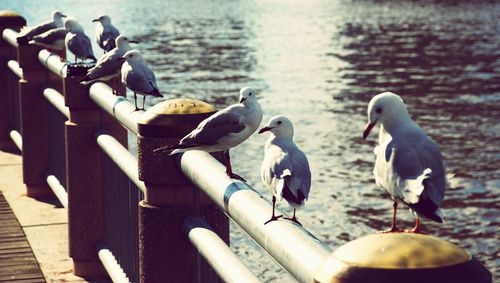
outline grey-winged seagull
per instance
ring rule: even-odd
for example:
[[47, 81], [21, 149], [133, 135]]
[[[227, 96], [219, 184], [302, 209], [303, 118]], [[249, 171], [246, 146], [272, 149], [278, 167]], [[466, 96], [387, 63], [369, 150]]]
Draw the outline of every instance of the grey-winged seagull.
[[111, 24], [111, 18], [107, 15], [102, 15], [95, 19], [91, 22], [98, 22], [95, 32], [95, 36], [97, 44], [103, 49], [105, 53], [110, 51], [116, 47], [115, 42], [116, 39], [120, 34], [119, 30]]
[[29, 43], [53, 50], [63, 50], [65, 46], [65, 37], [68, 31], [64, 28], [55, 28], [34, 36], [32, 38]]
[[396, 227], [396, 213], [398, 202], [406, 204], [416, 216], [415, 226], [410, 232], [420, 233], [420, 218], [426, 218], [442, 223], [444, 218], [439, 207], [444, 197], [446, 182], [444, 163], [438, 146], [411, 118], [401, 97], [391, 92], [384, 92], [373, 97], [368, 105], [368, 122], [362, 137], [366, 139], [373, 127], [378, 124], [380, 125], [379, 144], [375, 149], [376, 158], [374, 172], [376, 183], [389, 192], [393, 201], [393, 216], [391, 228], [387, 232], [401, 231]]
[[22, 44], [27, 43], [36, 35], [43, 33], [49, 30], [63, 27], [63, 23], [62, 18], [67, 16], [59, 11], [53, 11], [52, 16], [52, 21], [44, 22], [39, 24], [32, 27], [27, 27], [23, 28], [17, 38], [17, 42]]
[[288, 219], [300, 224], [295, 217], [296, 209], [304, 205], [309, 195], [311, 183], [311, 174], [308, 161], [306, 156], [297, 146], [293, 141], [294, 130], [292, 122], [285, 116], [279, 115], [270, 119], [267, 125], [259, 131], [259, 134], [270, 131], [271, 135], [267, 140], [265, 144], [265, 153], [261, 168], [261, 177], [263, 182], [266, 187], [272, 194], [272, 199], [273, 209], [271, 218], [265, 224], [278, 219], [281, 215], [275, 216], [275, 208], [276, 200], [281, 200], [283, 197], [293, 209], [293, 216]]
[[[153, 71], [147, 66], [142, 57], [141, 53], [137, 50], [129, 50], [122, 57], [122, 59], [126, 60], [121, 67], [121, 77], [122, 83], [134, 93], [135, 111], [140, 110], [144, 110], [145, 101], [147, 96], [162, 97], [163, 95], [159, 92]], [[144, 96], [142, 109], [137, 108], [137, 93]]]
[[[123, 60], [118, 60], [123, 57], [127, 51], [131, 50], [129, 43], [139, 43], [123, 35], [121, 35], [116, 38], [116, 47], [99, 58], [95, 66], [87, 71], [87, 75], [81, 82], [81, 84], [86, 85], [92, 83], [96, 81], [108, 81], [112, 79], [114, 83], [120, 75]], [[113, 92], [116, 88], [116, 82], [115, 85]]]
[[65, 22], [65, 27], [68, 31], [65, 38], [65, 44], [67, 49], [72, 52], [75, 56], [75, 62], [77, 62], [77, 57], [83, 60], [92, 59], [95, 63], [96, 59], [93, 52], [91, 43], [89, 37], [85, 33], [83, 28], [78, 22], [78, 21], [72, 18], [68, 18]]
[[260, 105], [257, 100], [255, 91], [249, 87], [245, 87], [240, 90], [239, 99], [239, 103], [227, 107], [221, 110], [202, 121], [195, 129], [180, 140], [179, 144], [173, 147], [167, 147], [156, 149], [155, 152], [160, 152], [174, 150], [169, 154], [174, 154], [191, 150], [200, 150], [208, 152], [224, 151], [224, 161], [226, 168], [226, 173], [229, 177], [245, 181], [242, 177], [232, 172], [229, 149], [234, 147], [242, 143], [256, 131], [262, 120], [263, 113]]

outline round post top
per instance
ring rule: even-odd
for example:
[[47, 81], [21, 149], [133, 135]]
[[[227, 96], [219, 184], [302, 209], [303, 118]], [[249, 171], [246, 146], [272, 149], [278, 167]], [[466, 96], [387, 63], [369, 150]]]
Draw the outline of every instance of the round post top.
[[13, 11], [5, 10], [0, 10], [0, 28], [11, 27], [18, 27], [25, 26], [26, 24], [26, 19], [17, 13]]
[[316, 273], [315, 282], [349, 283], [354, 282], [390, 283], [395, 282], [477, 282], [486, 283], [491, 282], [491, 273], [473, 257], [461, 248], [447, 241], [433, 236], [413, 233], [380, 233], [365, 236], [347, 243], [336, 250], [326, 259]]
[[144, 136], [165, 137], [176, 137], [179, 129], [184, 133], [186, 127], [192, 128], [204, 119], [208, 117], [216, 112], [215, 108], [211, 105], [205, 102], [195, 99], [180, 98], [178, 99], [173, 99], [161, 102], [148, 109], [141, 117], [138, 122], [138, 133]]

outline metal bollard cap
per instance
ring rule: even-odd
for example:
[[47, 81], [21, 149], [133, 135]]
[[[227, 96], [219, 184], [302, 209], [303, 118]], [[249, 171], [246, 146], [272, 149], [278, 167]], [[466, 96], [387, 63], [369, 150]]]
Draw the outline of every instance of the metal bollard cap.
[[491, 282], [491, 274], [474, 258], [464, 250], [453, 244], [439, 238], [428, 235], [409, 233], [383, 233], [369, 235], [352, 241], [340, 247], [331, 254], [318, 270], [315, 277], [315, 282], [349, 283], [354, 282], [370, 282], [375, 283], [382, 282], [386, 283], [397, 282], [469, 282], [486, 283]]
[[178, 131], [186, 132], [186, 126], [192, 130], [194, 125], [197, 125], [198, 123], [216, 112], [215, 108], [211, 105], [200, 100], [194, 99], [178, 98], [180, 99], [173, 99], [161, 102], [148, 109], [141, 117], [138, 123], [138, 131], [141, 136], [162, 137], [177, 137], [184, 135]]

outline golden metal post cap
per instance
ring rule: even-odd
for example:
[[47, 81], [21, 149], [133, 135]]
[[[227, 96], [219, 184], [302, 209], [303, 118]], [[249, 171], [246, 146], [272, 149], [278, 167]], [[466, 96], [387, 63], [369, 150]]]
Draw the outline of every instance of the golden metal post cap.
[[476, 259], [459, 247], [451, 243], [433, 236], [413, 233], [381, 233], [365, 236], [347, 243], [336, 250], [328, 257], [316, 273], [315, 282], [345, 283], [358, 282], [386, 283], [397, 282], [469, 282], [486, 283], [491, 282], [491, 274]]
[[193, 129], [198, 123], [216, 112], [215, 108], [211, 105], [205, 102], [195, 99], [178, 98], [180, 99], [173, 99], [161, 102], [150, 108], [143, 114], [138, 122], [138, 131], [142, 136], [161, 137], [178, 137], [180, 132], [185, 133], [187, 128]]

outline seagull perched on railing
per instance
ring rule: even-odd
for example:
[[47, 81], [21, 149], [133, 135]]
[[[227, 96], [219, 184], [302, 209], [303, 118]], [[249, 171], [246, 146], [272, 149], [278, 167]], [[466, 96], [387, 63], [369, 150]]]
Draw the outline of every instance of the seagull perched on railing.
[[[121, 67], [121, 77], [122, 83], [134, 93], [135, 111], [140, 110], [144, 110], [145, 101], [147, 96], [162, 97], [163, 95], [159, 92], [154, 74], [143, 59], [141, 53], [137, 50], [131, 50], [126, 52], [119, 61], [126, 60]], [[144, 96], [142, 109], [137, 108], [137, 93]]]
[[255, 91], [249, 87], [245, 87], [240, 90], [239, 103], [227, 107], [221, 110], [202, 121], [196, 128], [180, 140], [179, 144], [175, 146], [165, 147], [159, 148], [153, 151], [159, 153], [169, 151], [173, 154], [184, 152], [190, 150], [199, 150], [207, 152], [211, 152], [224, 151], [224, 161], [226, 168], [226, 173], [229, 177], [245, 181], [242, 177], [232, 172], [229, 149], [234, 147], [242, 143], [256, 131], [262, 120], [263, 113], [260, 105], [257, 100]]
[[35, 35], [41, 34], [49, 30], [63, 27], [63, 23], [62, 18], [67, 16], [59, 11], [54, 11], [52, 14], [52, 21], [45, 22], [32, 27], [26, 27], [22, 29], [17, 38], [17, 42], [21, 44], [25, 44], [29, 42]]
[[391, 92], [384, 92], [373, 97], [368, 105], [368, 123], [362, 136], [365, 140], [375, 125], [380, 124], [379, 144], [375, 149], [376, 158], [374, 172], [376, 183], [389, 192], [393, 201], [393, 216], [391, 228], [387, 232], [401, 231], [396, 227], [396, 213], [398, 202], [406, 204], [416, 216], [415, 227], [409, 231], [417, 233], [420, 231], [420, 217], [426, 218], [442, 223], [443, 219], [442, 213], [439, 207], [444, 197], [446, 183], [445, 168], [438, 145], [412, 120], [401, 97]]
[[110, 51], [116, 47], [115, 40], [120, 34], [117, 28], [111, 24], [111, 18], [107, 15], [102, 15], [95, 19], [91, 22], [98, 22], [95, 32], [95, 36], [97, 44], [103, 49], [105, 53]]
[[[97, 62], [95, 66], [87, 71], [87, 75], [81, 82], [81, 84], [86, 85], [92, 83], [96, 81], [108, 81], [113, 79], [114, 83], [120, 75], [123, 60], [118, 60], [125, 55], [125, 53], [131, 49], [129, 43], [138, 43], [137, 41], [131, 40], [127, 37], [123, 35], [121, 35], [116, 38], [116, 47], [102, 56]], [[116, 88], [116, 82], [113, 90], [113, 92]]]
[[56, 29], [51, 29], [43, 33], [33, 36], [29, 43], [32, 44], [44, 47], [45, 48], [53, 50], [63, 50], [65, 46], [65, 37], [68, 31], [64, 28], [54, 28]]
[[281, 215], [275, 216], [275, 208], [276, 200], [281, 200], [283, 197], [293, 209], [293, 216], [287, 219], [291, 220], [301, 225], [296, 218], [296, 209], [304, 205], [309, 195], [311, 183], [311, 174], [308, 161], [306, 156], [296, 145], [293, 141], [294, 130], [292, 122], [285, 116], [279, 115], [270, 119], [267, 125], [259, 131], [259, 134], [270, 131], [271, 135], [266, 142], [265, 147], [265, 154], [261, 169], [261, 177], [263, 182], [266, 187], [272, 194], [272, 199], [273, 209], [271, 218], [265, 224], [278, 219]]
[[97, 60], [94, 55], [89, 37], [85, 33], [83, 27], [76, 20], [72, 18], [68, 18], [65, 22], [65, 27], [68, 31], [65, 38], [65, 44], [67, 49], [72, 52], [75, 56], [75, 64], [78, 58], [83, 59], [81, 60], [91, 59], [95, 62]]

